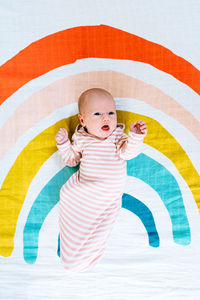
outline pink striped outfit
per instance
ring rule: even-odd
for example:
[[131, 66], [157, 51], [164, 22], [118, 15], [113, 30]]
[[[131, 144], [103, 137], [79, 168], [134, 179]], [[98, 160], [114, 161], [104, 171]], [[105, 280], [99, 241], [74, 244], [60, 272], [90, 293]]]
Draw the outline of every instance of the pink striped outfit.
[[60, 241], [61, 259], [65, 269], [75, 272], [84, 271], [94, 266], [105, 251], [107, 241], [119, 212], [121, 205], [121, 200], [126, 177], [126, 160], [130, 159], [138, 155], [141, 151], [144, 135], [136, 134], [130, 131], [128, 137], [124, 132], [124, 124], [117, 124], [116, 128], [110, 136], [103, 140], [87, 133], [81, 125], [78, 125], [72, 139], [72, 143], [68, 140], [63, 144], [57, 146], [64, 161], [68, 166], [76, 166], [80, 161], [80, 167], [78, 171], [72, 175], [68, 181], [62, 187], [60, 193]]

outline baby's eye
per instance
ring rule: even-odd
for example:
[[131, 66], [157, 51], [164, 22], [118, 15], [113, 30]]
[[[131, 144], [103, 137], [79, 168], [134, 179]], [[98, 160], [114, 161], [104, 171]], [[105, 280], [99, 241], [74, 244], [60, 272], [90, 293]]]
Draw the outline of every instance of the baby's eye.
[[109, 112], [109, 115], [114, 115], [114, 112]]
[[94, 115], [99, 116], [100, 114], [101, 113], [98, 112], [94, 113]]

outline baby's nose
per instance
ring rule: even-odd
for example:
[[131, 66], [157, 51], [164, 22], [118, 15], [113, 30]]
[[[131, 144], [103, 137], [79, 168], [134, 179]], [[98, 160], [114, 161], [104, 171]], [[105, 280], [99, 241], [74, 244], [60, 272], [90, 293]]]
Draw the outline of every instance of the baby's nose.
[[109, 120], [109, 118], [108, 114], [102, 114], [102, 119], [104, 122]]

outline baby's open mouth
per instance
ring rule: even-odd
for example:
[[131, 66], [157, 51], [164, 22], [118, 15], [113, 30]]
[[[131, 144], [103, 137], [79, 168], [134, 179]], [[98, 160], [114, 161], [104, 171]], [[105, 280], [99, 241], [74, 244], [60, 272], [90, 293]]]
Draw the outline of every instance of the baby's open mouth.
[[105, 125], [101, 127], [102, 130], [107, 131], [110, 129], [109, 125]]

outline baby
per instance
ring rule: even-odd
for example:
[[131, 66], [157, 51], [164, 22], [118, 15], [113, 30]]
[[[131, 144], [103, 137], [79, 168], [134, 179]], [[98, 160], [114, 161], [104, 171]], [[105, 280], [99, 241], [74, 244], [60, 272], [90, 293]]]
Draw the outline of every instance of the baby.
[[126, 160], [131, 159], [140, 153], [144, 137], [148, 131], [145, 122], [139, 121], [131, 124], [128, 137], [124, 132], [124, 124], [117, 123], [117, 119], [115, 102], [111, 94], [105, 90], [97, 88], [93, 88], [82, 93], [78, 102], [80, 123], [77, 127], [72, 137], [72, 142], [69, 141], [67, 130], [61, 127], [56, 136], [57, 147], [65, 163], [69, 166], [76, 166], [80, 161], [80, 167], [61, 188], [60, 197], [60, 239], [61, 259], [65, 269], [75, 272], [88, 270], [96, 264], [105, 251], [107, 241], [121, 206], [121, 200], [126, 177]]

